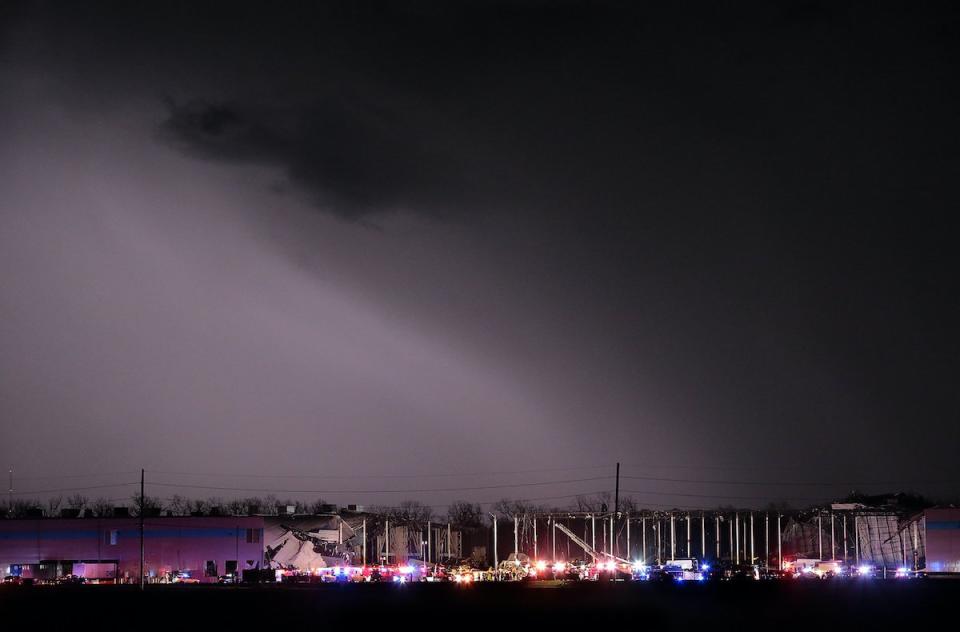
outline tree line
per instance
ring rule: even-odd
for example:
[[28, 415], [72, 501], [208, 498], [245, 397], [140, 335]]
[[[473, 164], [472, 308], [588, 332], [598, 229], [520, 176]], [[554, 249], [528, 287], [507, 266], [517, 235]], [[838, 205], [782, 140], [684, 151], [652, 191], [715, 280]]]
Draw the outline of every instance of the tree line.
[[[139, 516], [142, 510], [148, 515], [191, 516], [223, 516], [278, 515], [288, 513], [288, 507], [296, 514], [328, 513], [336, 507], [321, 497], [313, 501], [297, 500], [269, 495], [227, 499], [216, 496], [205, 498], [193, 498], [177, 495], [167, 498], [135, 494], [128, 499], [90, 498], [79, 493], [68, 496], [55, 496], [44, 501], [29, 499], [0, 500], [0, 516], [15, 518], [69, 516], [111, 517], [117, 515], [117, 509], [131, 516]], [[573, 511], [608, 511], [614, 509], [610, 493], [579, 497], [565, 507], [539, 505], [523, 500], [505, 498], [493, 503], [486, 512], [480, 504], [464, 500], [457, 500], [446, 505], [446, 511], [438, 512], [435, 507], [413, 500], [406, 500], [394, 505], [372, 505], [364, 509], [364, 513], [375, 522], [388, 521], [393, 524], [423, 527], [429, 522], [448, 522], [461, 527], [479, 527], [489, 523], [493, 513], [502, 517], [539, 513]], [[630, 499], [624, 497], [620, 502], [621, 512], [634, 510], [639, 507]]]
[[[137, 517], [142, 511], [149, 515], [190, 516], [223, 516], [278, 515], [288, 513], [288, 507], [296, 514], [319, 514], [334, 511], [336, 506], [321, 498], [312, 501], [298, 500], [271, 495], [226, 499], [221, 497], [193, 498], [177, 495], [168, 498], [134, 495], [127, 499], [90, 498], [81, 494], [53, 496], [44, 501], [36, 499], [0, 499], [0, 517], [13, 518], [46, 517], [113, 517], [119, 513]], [[615, 501], [610, 491], [578, 496], [566, 506], [539, 505], [525, 500], [504, 498], [494, 503], [485, 511], [481, 504], [459, 499], [446, 505], [446, 511], [438, 513], [435, 507], [413, 500], [406, 500], [394, 505], [373, 505], [363, 509], [372, 526], [388, 521], [392, 524], [423, 528], [428, 522], [449, 523], [466, 528], [488, 525], [494, 514], [502, 518], [540, 514], [571, 512], [609, 512], [614, 510]], [[875, 505], [881, 498], [905, 509], [920, 509], [938, 504], [916, 493], [904, 493], [882, 496], [869, 496], [855, 491], [838, 501]], [[619, 512], [636, 514], [650, 509], [626, 495], [616, 503]], [[772, 511], [794, 511], [787, 502], [770, 502], [764, 509]], [[714, 510], [732, 512], [739, 509], [731, 505], [718, 505]]]

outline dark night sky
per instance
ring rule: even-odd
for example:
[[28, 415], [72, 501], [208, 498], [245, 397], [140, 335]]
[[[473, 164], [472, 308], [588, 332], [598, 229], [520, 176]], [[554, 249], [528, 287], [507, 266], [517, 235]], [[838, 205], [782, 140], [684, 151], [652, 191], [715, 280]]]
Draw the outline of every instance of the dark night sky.
[[[131, 475], [71, 479], [26, 477], [137, 470], [219, 473], [219, 477], [150, 476], [193, 484], [326, 490], [324, 497], [340, 503], [558, 496], [611, 488], [609, 480], [454, 493], [356, 494], [336, 490], [460, 487], [584, 478], [609, 474], [593, 467], [623, 461], [637, 477], [746, 481], [752, 485], [631, 480], [622, 485], [644, 503], [761, 505], [764, 499], [839, 496], [855, 486], [871, 491], [911, 489], [943, 497], [957, 496], [960, 411], [956, 235], [949, 218], [959, 208], [960, 14], [947, 3], [764, 2], [683, 4], [573, 2], [165, 3], [5, 3], [0, 18], [0, 464], [14, 466], [26, 490], [113, 482]], [[385, 475], [583, 468], [496, 476], [385, 479]], [[342, 479], [251, 479], [228, 473], [364, 476]]]

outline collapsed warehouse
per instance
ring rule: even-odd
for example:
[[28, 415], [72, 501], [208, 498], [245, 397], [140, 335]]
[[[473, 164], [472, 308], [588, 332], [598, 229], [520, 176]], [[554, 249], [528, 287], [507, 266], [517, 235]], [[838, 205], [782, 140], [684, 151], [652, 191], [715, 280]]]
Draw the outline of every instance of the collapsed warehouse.
[[143, 542], [143, 569], [149, 581], [164, 582], [186, 577], [199, 582], [213, 582], [247, 572], [302, 571], [347, 566], [418, 564], [467, 564], [475, 568], [493, 568], [521, 560], [594, 561], [607, 558], [655, 564], [686, 558], [778, 569], [796, 559], [836, 560], [883, 569], [907, 568], [934, 574], [960, 573], [960, 509], [939, 507], [916, 510], [898, 504], [895, 495], [871, 502], [841, 503], [805, 511], [709, 510], [642, 511], [629, 514], [605, 511], [528, 513], [492, 516], [488, 524], [468, 528], [429, 520], [401, 523], [357, 507], [307, 515], [283, 511], [276, 515], [230, 516], [151, 516], [141, 522], [132, 517], [0, 519], [0, 570], [9, 575], [45, 580], [71, 574], [93, 581], [137, 581]]
[[343, 511], [324, 515], [285, 515], [264, 517], [264, 563], [267, 568], [300, 570], [340, 565], [355, 566], [370, 564], [395, 564], [412, 560], [432, 562], [463, 559], [463, 530], [448, 523], [393, 524], [379, 515], [353, 511]]

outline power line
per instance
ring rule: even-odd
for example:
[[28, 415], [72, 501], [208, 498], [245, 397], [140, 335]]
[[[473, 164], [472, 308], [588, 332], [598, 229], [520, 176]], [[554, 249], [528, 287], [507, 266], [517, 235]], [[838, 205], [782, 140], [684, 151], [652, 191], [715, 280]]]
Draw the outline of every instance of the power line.
[[[221, 491], [293, 494], [403, 494], [411, 494], [489, 490], [571, 484], [575, 483], [612, 480], [612, 475], [572, 479], [472, 486], [393, 489], [328, 489], [324, 490], [251, 488], [166, 482], [150, 482], [150, 485], [172, 488], [197, 489]], [[784, 481], [729, 480], [622, 475], [622, 479], [652, 482], [711, 485], [733, 485], [767, 487], [814, 487], [831, 488], [905, 484], [897, 481], [878, 481], [870, 483], [835, 483]], [[118, 483], [15, 491], [9, 496], [23, 496], [85, 491], [130, 486], [137, 482]], [[625, 493], [634, 493], [670, 497], [689, 497], [721, 499], [763, 500], [769, 497], [656, 491], [634, 491]], [[506, 471], [498, 473], [503, 475], [557, 471], [590, 470], [608, 466], [586, 466], [575, 468], [548, 468]], [[336, 479], [365, 478], [382, 478], [378, 476], [344, 476], [306, 475], [301, 478]], [[455, 476], [454, 474], [436, 474], [432, 475], [403, 475], [396, 478], [425, 478]], [[75, 478], [112, 475], [116, 472], [106, 472], [101, 474], [86, 474], [64, 475], [63, 478]], [[293, 475], [247, 475], [256, 478], [300, 478]], [[154, 473], [191, 476], [207, 476], [206, 474], [165, 472], [154, 471]], [[784, 500], [820, 501], [820, 498], [800, 497], [789, 497]], [[462, 474], [465, 476], [482, 476], [499, 474], [495, 472]], [[209, 473], [209, 476], [233, 476], [229, 474], [218, 475]], [[925, 481], [930, 484], [938, 481]]]
[[[666, 497], [688, 497], [714, 499], [758, 500], [772, 500], [771, 496], [753, 496], [731, 495], [716, 495], [688, 493], [628, 490], [623, 492], [629, 494], [652, 495]], [[777, 500], [794, 500], [816, 502], [824, 501], [824, 497], [778, 497]]]
[[712, 465], [666, 464], [656, 464], [646, 463], [642, 464], [622, 463], [624, 467], [642, 470], [705, 470], [728, 471], [809, 471], [809, 467], [805, 466], [793, 466], [779, 465], [767, 466], [745, 465]]
[[612, 475], [611, 476], [595, 477], [554, 481], [541, 481], [537, 482], [465, 487], [430, 488], [415, 489], [355, 490], [331, 489], [323, 490], [289, 489], [242, 488], [159, 482], [150, 482], [150, 486], [157, 486], [190, 489], [204, 489], [220, 491], [299, 494], [375, 494], [398, 493], [427, 493], [465, 491], [470, 491], [551, 485], [556, 485], [613, 479]]
[[51, 475], [44, 475], [24, 476], [17, 474], [15, 478], [18, 482], [26, 480], [57, 480], [83, 478], [94, 478], [108, 476], [118, 476], [133, 475], [137, 472], [132, 471], [122, 471], [95, 473], [77, 474]]
[[886, 485], [925, 484], [938, 484], [943, 483], [947, 481], [884, 481], [848, 483], [805, 482], [783, 481], [763, 481], [695, 479], [623, 475], [624, 479], [660, 482], [711, 484], [745, 485], [773, 487], [778, 486], [813, 487], [858, 487]]
[[120, 483], [103, 485], [50, 489], [34, 490], [20, 491], [12, 492], [12, 495], [25, 495], [64, 492], [71, 491], [84, 491], [96, 489], [102, 489], [119, 487], [138, 484], [135, 482], [126, 482], [124, 483]]
[[257, 474], [235, 473], [189, 472], [176, 471], [146, 470], [152, 474], [221, 478], [252, 478], [275, 479], [315, 479], [346, 480], [373, 479], [407, 479], [494, 476], [534, 473], [580, 471], [606, 469], [610, 469], [610, 464], [604, 465], [549, 468], [475, 472], [451, 472], [432, 474], [394, 474], [372, 475], [339, 475], [317, 474]]

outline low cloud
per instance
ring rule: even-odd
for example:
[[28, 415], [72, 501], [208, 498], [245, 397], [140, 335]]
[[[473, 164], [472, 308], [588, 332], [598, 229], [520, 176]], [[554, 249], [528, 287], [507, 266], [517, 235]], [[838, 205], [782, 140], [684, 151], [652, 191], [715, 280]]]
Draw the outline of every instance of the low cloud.
[[168, 142], [191, 155], [220, 161], [256, 163], [281, 168], [293, 185], [305, 193], [313, 204], [347, 218], [358, 218], [387, 211], [410, 210], [431, 216], [445, 214], [468, 203], [469, 186], [459, 156], [442, 149], [445, 139], [433, 130], [417, 124], [410, 116], [359, 102], [329, 99], [302, 106], [263, 106], [195, 101], [180, 105], [171, 105], [170, 116], [161, 125], [161, 135]]

